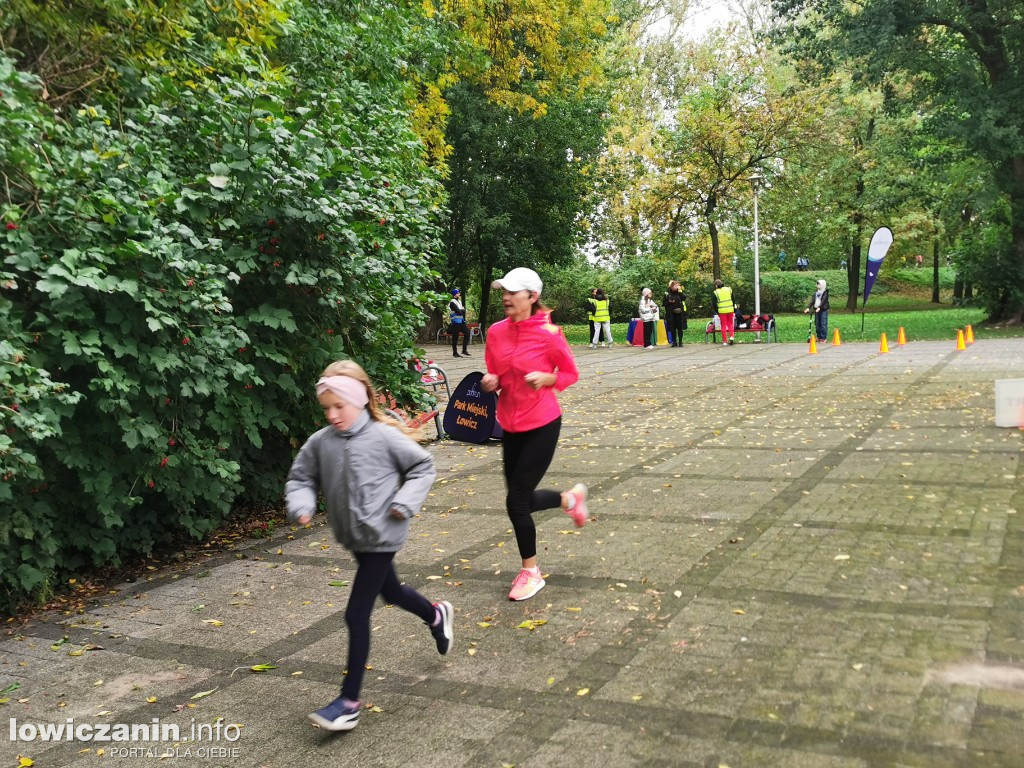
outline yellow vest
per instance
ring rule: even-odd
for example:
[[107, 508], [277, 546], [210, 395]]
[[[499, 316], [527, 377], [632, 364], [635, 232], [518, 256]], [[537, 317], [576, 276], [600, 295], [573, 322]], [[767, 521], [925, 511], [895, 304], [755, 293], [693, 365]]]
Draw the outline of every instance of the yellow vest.
[[594, 322], [594, 303], [596, 300], [591, 297], [591, 298], [587, 300], [587, 316], [588, 322]]
[[596, 310], [593, 315], [593, 319], [595, 323], [610, 322], [610, 313], [609, 309], [610, 305], [610, 300], [596, 300], [595, 298]]
[[726, 285], [714, 291], [718, 305], [717, 310], [719, 314], [726, 314], [734, 312], [734, 306], [732, 296], [732, 289]]

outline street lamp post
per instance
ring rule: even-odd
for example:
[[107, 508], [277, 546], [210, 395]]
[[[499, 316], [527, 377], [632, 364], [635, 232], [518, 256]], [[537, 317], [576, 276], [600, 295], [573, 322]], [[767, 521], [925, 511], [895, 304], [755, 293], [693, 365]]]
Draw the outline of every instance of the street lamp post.
[[[763, 177], [758, 175], [754, 175], [748, 178], [752, 185], [753, 195], [754, 256], [754, 277], [755, 299], [755, 317], [760, 318], [761, 314], [760, 303], [759, 251], [758, 195], [758, 186]], [[757, 332], [756, 337], [757, 341], [760, 341], [760, 332]]]

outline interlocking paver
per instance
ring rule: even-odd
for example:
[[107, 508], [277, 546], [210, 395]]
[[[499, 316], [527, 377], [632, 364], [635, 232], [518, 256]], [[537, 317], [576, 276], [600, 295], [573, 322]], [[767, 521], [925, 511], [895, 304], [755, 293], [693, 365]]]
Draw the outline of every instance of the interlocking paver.
[[[210, 743], [182, 742], [168, 764], [262, 766], [351, 763], [363, 766], [593, 766], [826, 768], [1022, 766], [1024, 702], [1024, 431], [994, 428], [994, 380], [1021, 375], [1024, 341], [982, 339], [961, 353], [949, 342], [913, 342], [882, 356], [876, 344], [845, 343], [810, 357], [802, 344], [689, 345], [682, 349], [576, 349], [582, 379], [561, 396], [566, 410], [561, 444], [544, 485], [562, 489], [578, 479], [591, 485], [592, 523], [579, 531], [557, 510], [537, 514], [540, 561], [549, 585], [532, 600], [514, 604], [504, 599], [519, 562], [504, 506], [500, 445], [433, 444], [440, 477], [395, 564], [401, 576], [430, 597], [455, 603], [456, 644], [451, 655], [439, 658], [422, 623], [397, 609], [380, 607], [373, 616], [373, 650], [363, 692], [369, 709], [355, 732], [325, 736], [304, 715], [335, 695], [348, 643], [343, 614], [354, 563], [319, 520], [309, 529], [280, 528], [268, 539], [121, 587], [80, 616], [42, 616], [1, 639], [0, 685], [21, 684], [2, 711], [19, 723], [175, 723], [185, 733], [193, 723], [238, 723], [241, 733], [227, 758], [197, 753]], [[12, 742], [9, 733], [0, 746], [0, 765], [25, 754], [42, 766], [136, 765], [153, 759], [119, 753], [126, 744]], [[446, 362], [454, 380], [481, 365], [473, 358]]]

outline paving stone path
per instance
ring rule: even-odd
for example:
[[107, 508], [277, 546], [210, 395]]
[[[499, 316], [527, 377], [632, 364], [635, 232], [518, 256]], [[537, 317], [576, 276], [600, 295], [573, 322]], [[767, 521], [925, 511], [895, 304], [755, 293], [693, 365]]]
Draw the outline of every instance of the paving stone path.
[[[41, 766], [148, 765], [169, 748], [165, 765], [284, 766], [300, 765], [525, 767], [784, 768], [1024, 766], [1024, 431], [994, 427], [994, 380], [1023, 376], [1024, 340], [980, 341], [959, 353], [952, 342], [913, 342], [882, 356], [875, 344], [825, 345], [816, 356], [793, 344], [689, 345], [681, 349], [576, 349], [582, 380], [561, 397], [566, 411], [561, 444], [545, 485], [563, 489], [580, 479], [590, 486], [594, 520], [580, 532], [557, 510], [538, 514], [540, 563], [549, 585], [531, 601], [511, 604], [505, 597], [519, 561], [503, 505], [500, 445], [434, 444], [440, 478], [396, 563], [401, 577], [433, 599], [448, 599], [456, 605], [456, 646], [440, 658], [425, 627], [396, 608], [377, 609], [362, 722], [350, 735], [327, 735], [304, 716], [336, 695], [346, 644], [343, 607], [354, 565], [319, 519], [308, 529], [282, 531], [191, 567], [123, 586], [80, 616], [50, 616], [0, 641], [0, 687], [21, 683], [1, 710], [9, 724], [0, 743], [0, 766], [13, 766], [22, 754]], [[176, 725], [180, 741], [12, 741], [10, 729], [68, 722]], [[453, 361], [441, 346], [430, 350], [456, 380], [482, 365], [482, 347], [472, 346], [473, 357]], [[208, 728], [199, 741], [187, 741], [194, 724]]]

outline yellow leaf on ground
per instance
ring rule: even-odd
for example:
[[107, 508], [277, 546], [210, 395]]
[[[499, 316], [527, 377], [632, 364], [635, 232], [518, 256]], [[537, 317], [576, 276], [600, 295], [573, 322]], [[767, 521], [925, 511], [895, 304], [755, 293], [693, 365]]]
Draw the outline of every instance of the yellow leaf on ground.
[[533, 631], [536, 627], [541, 626], [547, 623], [547, 621], [542, 619], [532, 620], [527, 619], [520, 623], [516, 628], [521, 628]]
[[215, 627], [219, 627], [223, 626], [223, 622], [219, 620], [215, 619], [206, 619], [208, 620], [203, 620], [203, 622]]
[[582, 688], [578, 690], [576, 695], [581, 697], [586, 695], [590, 692], [590, 688]]
[[151, 704], [156, 703], [158, 699], [154, 696], [149, 696], [151, 697], [147, 697], [146, 701]]

